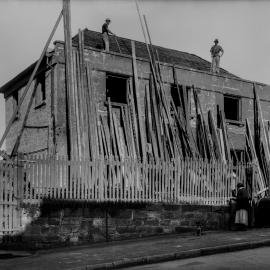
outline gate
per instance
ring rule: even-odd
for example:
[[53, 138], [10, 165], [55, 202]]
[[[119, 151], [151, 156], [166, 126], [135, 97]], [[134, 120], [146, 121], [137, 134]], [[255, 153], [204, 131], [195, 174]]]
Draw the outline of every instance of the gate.
[[17, 163], [12, 162], [8, 161], [0, 161], [0, 236], [16, 234], [20, 230], [21, 226], [21, 219], [20, 198], [19, 200], [20, 194], [20, 187], [18, 179], [20, 179], [19, 175], [20, 171]]

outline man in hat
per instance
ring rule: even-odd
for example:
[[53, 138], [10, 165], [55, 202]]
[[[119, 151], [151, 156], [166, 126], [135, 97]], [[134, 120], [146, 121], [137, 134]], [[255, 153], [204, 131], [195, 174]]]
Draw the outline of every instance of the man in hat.
[[222, 47], [217, 43], [219, 43], [218, 39], [215, 39], [214, 41], [215, 45], [212, 46], [210, 50], [210, 51], [212, 58], [211, 72], [213, 72], [215, 74], [219, 74], [220, 57], [222, 57], [224, 53], [224, 51]]
[[110, 31], [109, 26], [109, 25], [111, 21], [108, 17], [105, 21], [105, 22], [102, 26], [102, 32], [104, 47], [105, 51], [109, 51], [109, 34], [114, 35], [115, 35], [114, 33]]

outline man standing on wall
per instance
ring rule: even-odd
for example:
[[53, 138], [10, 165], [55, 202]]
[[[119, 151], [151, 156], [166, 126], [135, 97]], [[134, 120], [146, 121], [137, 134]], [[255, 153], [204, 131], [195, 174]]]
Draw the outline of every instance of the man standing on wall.
[[109, 30], [109, 25], [111, 21], [108, 17], [105, 21], [105, 22], [102, 26], [102, 32], [104, 47], [105, 51], [109, 51], [109, 34], [116, 36], [115, 35], [115, 34]]
[[215, 74], [219, 74], [220, 57], [222, 57], [224, 53], [224, 51], [222, 47], [217, 43], [219, 43], [218, 39], [215, 39], [214, 41], [215, 45], [212, 46], [210, 51], [212, 58], [211, 72], [213, 72]]

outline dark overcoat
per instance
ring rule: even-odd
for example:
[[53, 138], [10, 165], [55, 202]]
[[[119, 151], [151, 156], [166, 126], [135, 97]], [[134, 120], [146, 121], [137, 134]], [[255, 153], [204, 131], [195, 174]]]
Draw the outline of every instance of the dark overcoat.
[[238, 189], [237, 193], [236, 202], [236, 210], [244, 209], [247, 210], [249, 209], [249, 198], [248, 191], [243, 187], [239, 189]]

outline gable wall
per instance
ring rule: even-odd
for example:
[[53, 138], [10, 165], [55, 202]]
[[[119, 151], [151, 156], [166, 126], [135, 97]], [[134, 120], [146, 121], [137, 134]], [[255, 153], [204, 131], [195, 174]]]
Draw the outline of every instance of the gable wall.
[[[49, 154], [53, 149], [53, 140], [52, 142], [53, 134], [53, 130], [51, 118], [51, 91], [53, 83], [54, 78], [53, 74], [54, 70], [46, 71], [46, 79], [45, 83], [46, 93], [46, 100], [44, 104], [40, 104], [40, 106], [36, 106], [35, 99], [33, 101], [23, 132], [20, 142], [20, 145], [18, 151], [22, 153], [31, 154]], [[20, 132], [25, 114], [30, 100], [35, 83], [35, 80], [34, 80], [23, 102], [17, 119], [15, 119], [12, 125], [6, 140], [6, 152], [11, 153], [18, 135]], [[6, 126], [12, 116], [14, 108], [13, 103], [13, 95], [6, 97], [5, 103], [6, 117]], [[18, 89], [19, 95], [19, 99], [22, 96], [26, 86], [21, 87], [23, 88]]]

